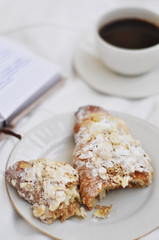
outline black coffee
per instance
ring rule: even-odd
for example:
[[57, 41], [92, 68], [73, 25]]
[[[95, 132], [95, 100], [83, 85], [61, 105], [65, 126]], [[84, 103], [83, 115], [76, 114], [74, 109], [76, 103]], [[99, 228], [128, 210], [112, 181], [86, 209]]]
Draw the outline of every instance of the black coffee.
[[123, 20], [118, 20], [105, 25], [100, 28], [99, 31], [100, 36], [106, 41], [111, 44], [121, 48], [132, 49], [141, 49], [150, 47], [155, 45], [159, 43], [159, 27], [149, 22], [143, 20], [135, 19], [121, 19]]

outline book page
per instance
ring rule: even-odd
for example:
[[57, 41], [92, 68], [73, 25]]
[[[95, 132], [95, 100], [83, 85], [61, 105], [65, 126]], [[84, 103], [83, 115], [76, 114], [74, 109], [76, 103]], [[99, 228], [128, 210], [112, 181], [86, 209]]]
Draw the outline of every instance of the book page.
[[60, 70], [57, 66], [27, 51], [22, 48], [17, 46], [11, 42], [0, 36], [0, 116], [5, 119], [6, 119], [18, 109], [22, 105], [30, 98], [33, 100], [37, 93], [39, 94], [41, 93], [55, 83], [61, 78]]

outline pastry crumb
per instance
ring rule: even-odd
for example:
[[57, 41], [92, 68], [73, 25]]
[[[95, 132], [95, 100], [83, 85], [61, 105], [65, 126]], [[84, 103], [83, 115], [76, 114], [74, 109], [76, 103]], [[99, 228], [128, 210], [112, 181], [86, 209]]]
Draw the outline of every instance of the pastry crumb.
[[93, 217], [102, 218], [110, 217], [109, 216], [109, 214], [112, 209], [112, 204], [109, 206], [102, 206], [100, 207], [94, 212]]
[[100, 205], [98, 204], [93, 208], [97, 209], [100, 208]]
[[84, 208], [85, 207], [80, 207], [79, 217], [80, 216], [83, 218], [87, 218], [87, 214]]
[[115, 212], [117, 215], [119, 213], [119, 209], [116, 209]]

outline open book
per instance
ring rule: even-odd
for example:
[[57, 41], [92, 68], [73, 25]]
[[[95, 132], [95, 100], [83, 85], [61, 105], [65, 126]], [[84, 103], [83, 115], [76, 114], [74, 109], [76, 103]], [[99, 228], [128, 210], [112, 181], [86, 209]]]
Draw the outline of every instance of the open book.
[[0, 128], [1, 128], [8, 123], [23, 110], [36, 100], [54, 85], [61, 80], [61, 73], [59, 68], [55, 65], [27, 51], [6, 39], [7, 38], [0, 37]]

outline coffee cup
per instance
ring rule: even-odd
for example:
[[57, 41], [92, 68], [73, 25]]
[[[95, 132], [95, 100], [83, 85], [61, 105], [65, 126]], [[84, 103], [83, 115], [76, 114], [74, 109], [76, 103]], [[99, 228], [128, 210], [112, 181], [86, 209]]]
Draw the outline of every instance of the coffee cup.
[[[142, 8], [126, 7], [128, 8], [115, 9], [111, 11], [104, 14], [98, 21], [96, 25], [95, 34], [96, 49], [98, 56], [103, 63], [109, 68], [113, 71], [119, 74], [127, 75], [131, 76], [143, 74], [150, 71], [159, 65], [159, 43], [157, 39], [155, 43], [139, 47], [133, 48], [128, 46], [124, 47], [125, 46], [119, 46], [113, 43], [109, 40], [109, 41], [101, 35], [102, 28], [107, 27], [115, 23], [127, 21], [127, 23], [134, 20], [140, 22], [154, 26], [154, 28], [158, 29], [158, 35], [159, 33], [159, 16], [158, 14], [147, 9]], [[119, 35], [117, 31], [114, 39], [118, 40]], [[131, 42], [133, 42], [134, 35], [131, 35]], [[124, 41], [126, 45], [129, 41]], [[136, 22], [137, 26], [139, 26]]]

